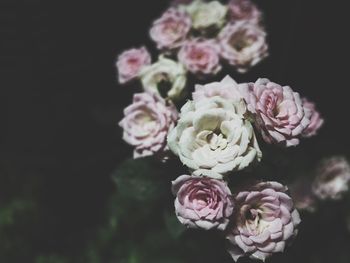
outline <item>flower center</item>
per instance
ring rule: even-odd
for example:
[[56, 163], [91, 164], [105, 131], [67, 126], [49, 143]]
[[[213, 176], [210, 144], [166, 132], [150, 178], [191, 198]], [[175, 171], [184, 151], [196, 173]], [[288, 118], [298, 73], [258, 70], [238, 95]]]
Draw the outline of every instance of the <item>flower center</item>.
[[166, 96], [167, 98], [167, 94], [172, 87], [172, 83], [171, 82], [168, 74], [164, 73], [160, 73], [155, 76], [155, 82], [156, 80], [158, 90], [161, 96], [165, 98]]
[[245, 48], [251, 45], [254, 41], [252, 38], [247, 36], [245, 32], [241, 31], [243, 32], [239, 32], [233, 35], [230, 40], [230, 44], [233, 48], [239, 52], [243, 50]]
[[207, 138], [207, 142], [212, 150], [221, 149], [225, 149], [227, 146], [228, 142], [226, 138], [224, 138], [223, 134], [216, 135], [218, 134], [211, 132], [213, 133], [208, 134]]

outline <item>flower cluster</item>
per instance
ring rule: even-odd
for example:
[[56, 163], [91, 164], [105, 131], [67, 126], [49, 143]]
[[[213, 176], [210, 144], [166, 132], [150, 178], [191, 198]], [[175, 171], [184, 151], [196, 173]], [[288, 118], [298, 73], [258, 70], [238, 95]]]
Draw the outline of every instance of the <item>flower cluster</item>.
[[283, 251], [288, 243], [295, 237], [300, 218], [286, 187], [277, 182], [248, 183], [249, 187], [241, 187], [233, 194], [228, 187], [229, 178], [237, 176], [237, 172], [252, 166], [261, 160], [263, 154], [259, 147], [257, 137], [261, 137], [267, 143], [287, 147], [297, 145], [302, 137], [309, 137], [315, 134], [324, 122], [314, 107], [310, 107], [306, 99], [301, 99], [299, 94], [286, 86], [282, 86], [265, 79], [259, 79], [254, 83], [237, 83], [228, 75], [220, 82], [215, 82], [204, 85], [196, 85], [191, 99], [182, 107], [177, 124], [168, 134], [168, 145], [170, 149], [190, 171], [191, 175], [181, 176], [173, 182], [173, 191], [176, 197], [175, 210], [180, 222], [191, 228], [215, 229], [222, 230], [230, 244], [228, 251], [235, 261], [242, 256], [264, 260], [274, 253]]
[[[175, 212], [179, 221], [187, 227], [221, 231], [228, 242], [228, 251], [235, 261], [242, 256], [263, 260], [278, 252], [283, 252], [286, 246], [297, 235], [300, 218], [296, 207], [303, 202], [299, 199], [290, 197], [287, 187], [276, 181], [262, 182], [263, 174], [252, 182], [243, 178], [243, 184], [231, 184], [241, 175], [254, 169], [255, 165], [263, 160], [264, 151], [258, 146], [264, 143], [286, 148], [300, 144], [301, 139], [315, 136], [324, 122], [314, 103], [303, 97], [289, 86], [283, 86], [261, 77], [254, 82], [238, 83], [228, 75], [219, 82], [196, 85], [189, 99], [187, 74], [192, 73], [196, 81], [216, 74], [224, 68], [223, 60], [239, 72], [245, 72], [268, 55], [265, 30], [262, 25], [262, 14], [250, 0], [231, 0], [226, 6], [217, 1], [173, 1], [170, 8], [158, 19], [154, 21], [150, 31], [151, 38], [161, 52], [157, 62], [151, 63], [150, 55], [144, 48], [127, 51], [120, 56], [117, 64], [120, 82], [126, 82], [138, 77], [144, 92], [134, 95], [133, 103], [124, 110], [124, 117], [120, 124], [123, 129], [123, 139], [134, 147], [134, 158], [153, 155], [159, 157], [176, 155], [187, 171], [172, 182], [172, 191], [175, 197]], [[310, 187], [320, 199], [336, 198], [348, 189], [342, 183], [350, 181], [350, 167], [334, 161], [319, 170], [317, 178]], [[174, 105], [179, 106], [179, 113]], [[293, 193], [298, 192], [292, 187]]]
[[190, 74], [202, 79], [208, 77], [217, 75], [225, 66], [235, 68], [237, 72], [244, 73], [265, 58], [268, 54], [268, 47], [266, 39], [266, 34], [263, 24], [262, 14], [255, 4], [248, 0], [232, 0], [225, 4], [216, 1], [191, 0], [193, 1], [174, 1], [170, 7], [157, 19], [153, 22], [149, 31], [150, 38], [155, 44], [159, 52], [157, 61], [152, 62], [151, 56], [145, 47], [131, 49], [124, 52], [118, 57], [116, 64], [119, 83], [124, 84], [133, 80], [137, 79], [145, 91], [160, 94], [163, 98], [175, 101], [184, 98], [187, 80]]

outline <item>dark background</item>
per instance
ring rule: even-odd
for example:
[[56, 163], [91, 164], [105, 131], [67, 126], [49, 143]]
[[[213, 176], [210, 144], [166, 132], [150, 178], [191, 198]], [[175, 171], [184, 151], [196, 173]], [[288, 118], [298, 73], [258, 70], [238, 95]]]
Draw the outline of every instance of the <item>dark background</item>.
[[[117, 123], [122, 117], [122, 109], [131, 102], [132, 93], [137, 89], [132, 86], [118, 86], [114, 64], [117, 54], [126, 49], [143, 45], [154, 51], [154, 45], [148, 40], [148, 30], [151, 23], [168, 5], [167, 1], [123, 1], [61, 4], [57, 1], [4, 1], [0, 2], [2, 61], [1, 71], [6, 84], [1, 84], [1, 94], [5, 117], [1, 126], [2, 142], [0, 149], [1, 166], [0, 185], [0, 205], [4, 206], [20, 197], [27, 198], [35, 196], [45, 208], [34, 221], [40, 232], [30, 236], [34, 238], [29, 246], [24, 239], [22, 246], [28, 246], [27, 255], [51, 253], [77, 253], [85, 236], [101, 219], [108, 198], [113, 189], [110, 179], [111, 172], [123, 160], [131, 157], [132, 149], [123, 142]], [[266, 27], [269, 34], [270, 57], [246, 75], [231, 74], [238, 82], [254, 81], [259, 77], [266, 77], [278, 83], [291, 86], [296, 90], [316, 102], [327, 122], [317, 137], [303, 142], [310, 153], [319, 156], [349, 153], [349, 112], [348, 85], [349, 67], [348, 63], [349, 47], [345, 40], [349, 37], [349, 16], [346, 11], [346, 1], [286, 0], [266, 0], [257, 2], [265, 14]], [[14, 227], [12, 233], [22, 235], [20, 228]], [[0, 240], [4, 248], [8, 245], [6, 240]]]

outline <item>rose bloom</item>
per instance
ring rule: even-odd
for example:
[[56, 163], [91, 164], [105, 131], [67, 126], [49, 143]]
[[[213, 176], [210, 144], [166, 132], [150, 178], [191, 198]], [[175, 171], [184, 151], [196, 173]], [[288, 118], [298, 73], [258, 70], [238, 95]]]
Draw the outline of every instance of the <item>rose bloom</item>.
[[255, 123], [262, 135], [264, 140], [268, 143], [274, 143], [289, 147], [298, 145], [303, 131], [309, 126], [310, 122], [311, 113], [308, 109], [303, 107], [303, 104], [298, 93], [293, 91], [289, 86], [282, 86], [263, 78], [257, 80], [254, 84], [250, 83], [243, 86], [242, 90], [245, 90], [244, 95], [248, 104], [248, 109], [255, 114]]
[[263, 182], [255, 185], [247, 190], [239, 192], [235, 199], [236, 212], [232, 218], [232, 225], [227, 228], [227, 237], [229, 244], [228, 251], [236, 262], [240, 257], [247, 256], [253, 259], [258, 259], [264, 261], [274, 253], [283, 252], [287, 243], [297, 234], [297, 227], [300, 222], [299, 213], [294, 208], [292, 199], [286, 194], [287, 188], [276, 182]]
[[180, 159], [184, 165], [193, 170], [195, 175], [202, 175], [214, 178], [220, 178], [229, 173], [236, 170], [241, 170], [245, 168], [255, 161], [261, 159], [261, 153], [251, 123], [245, 119], [246, 108], [243, 101], [236, 102], [217, 97], [213, 97], [208, 99], [204, 99], [197, 102], [189, 101], [182, 107], [179, 120], [177, 126], [168, 134], [168, 146]]
[[164, 152], [166, 149], [166, 139], [169, 129], [173, 128], [178, 117], [178, 113], [174, 105], [167, 103], [161, 98], [154, 94], [144, 93], [134, 94], [133, 101], [131, 105], [124, 109], [124, 113], [125, 117], [121, 120], [119, 124], [123, 129], [123, 138], [126, 142], [135, 147], [134, 154], [134, 158], [143, 157], [152, 155]]
[[293, 200], [295, 207], [300, 211], [302, 211], [315, 212], [317, 208], [317, 199], [313, 193], [311, 189], [311, 180], [305, 176], [305, 177], [298, 178], [298, 179], [289, 186], [290, 194]]
[[172, 193], [176, 196], [175, 205], [176, 215], [180, 222], [190, 228], [201, 228], [207, 230], [213, 229], [224, 230], [227, 226], [234, 207], [233, 201], [230, 190], [226, 182], [205, 177], [182, 175], [172, 182]]
[[159, 49], [172, 49], [181, 46], [191, 28], [191, 21], [190, 17], [186, 13], [175, 8], [170, 8], [157, 20], [153, 24], [151, 28], [150, 33], [151, 38], [155, 41]]
[[155, 63], [151, 65], [144, 67], [140, 73], [141, 80], [144, 90], [148, 92], [155, 93], [172, 100], [176, 100], [182, 98], [185, 93], [184, 89], [186, 84], [186, 70], [182, 64], [167, 58], [160, 56], [159, 60]]
[[221, 55], [229, 64], [234, 66], [239, 73], [244, 73], [263, 59], [268, 56], [268, 46], [266, 40], [266, 33], [263, 28], [254, 23], [247, 21], [239, 21], [239, 22], [227, 24], [225, 28], [220, 32], [219, 37], [220, 44], [221, 48]]
[[349, 190], [350, 178], [350, 166], [346, 158], [340, 156], [336, 156], [331, 158], [326, 159], [321, 162], [316, 170], [316, 176], [312, 184], [312, 191], [319, 199], [324, 200], [328, 199], [333, 200], [338, 200], [342, 198]]
[[234, 22], [242, 20], [248, 20], [254, 23], [258, 23], [261, 21], [262, 15], [260, 11], [254, 3], [250, 0], [231, 0], [228, 5], [229, 12], [229, 16], [232, 22]]
[[138, 49], [131, 49], [126, 51], [119, 55], [118, 60], [117, 58], [116, 66], [118, 70], [119, 76], [119, 83], [123, 84], [137, 77], [141, 69], [145, 66], [151, 64], [151, 57], [149, 53], [146, 49], [145, 47], [142, 47]]
[[192, 20], [192, 27], [197, 30], [205, 30], [211, 28], [220, 28], [224, 25], [226, 21], [226, 17], [228, 9], [227, 6], [223, 5], [218, 1], [213, 1], [207, 2], [199, 0], [195, 0], [190, 4], [185, 6], [185, 5], [180, 8], [186, 11], [190, 16]]
[[206, 74], [204, 75], [217, 74], [221, 69], [219, 52], [219, 48], [217, 44], [214, 40], [206, 40], [195, 39], [186, 41], [179, 51], [178, 56], [179, 61], [187, 68], [187, 70], [195, 74]]
[[321, 128], [324, 123], [324, 119], [322, 118], [320, 114], [316, 109], [316, 105], [312, 102], [309, 101], [305, 98], [302, 99], [304, 109], [305, 108], [309, 110], [311, 112], [310, 123], [307, 128], [303, 131], [303, 136], [306, 137], [311, 137], [317, 134], [318, 130]]
[[206, 98], [209, 98], [217, 96], [221, 97], [225, 99], [236, 101], [240, 101], [243, 97], [240, 91], [240, 85], [235, 82], [231, 77], [227, 75], [221, 82], [215, 82], [204, 85], [198, 85], [200, 84], [195, 85], [195, 90], [192, 94], [193, 100], [195, 101], [199, 101]]

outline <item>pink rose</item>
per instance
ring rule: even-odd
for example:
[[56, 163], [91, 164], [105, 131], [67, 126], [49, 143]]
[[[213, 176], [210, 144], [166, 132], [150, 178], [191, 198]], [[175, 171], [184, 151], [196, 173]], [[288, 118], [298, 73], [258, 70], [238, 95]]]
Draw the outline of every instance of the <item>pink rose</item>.
[[259, 23], [261, 20], [262, 15], [260, 11], [257, 7], [252, 1], [248, 0], [231, 0], [228, 5], [229, 11], [229, 15], [231, 19], [232, 22], [234, 22], [242, 20], [248, 20], [254, 23]]
[[119, 56], [117, 61], [116, 64], [118, 70], [119, 76], [119, 82], [122, 84], [127, 82], [137, 77], [140, 71], [144, 66], [152, 64], [151, 63], [151, 57], [149, 53], [146, 49], [145, 47], [142, 47], [138, 49], [131, 49], [124, 52], [120, 55]]
[[268, 46], [266, 42], [266, 33], [261, 27], [254, 23], [247, 21], [238, 21], [238, 22], [227, 24], [225, 28], [220, 32], [219, 37], [220, 44], [221, 48], [221, 56], [230, 64], [236, 67], [238, 72], [243, 73], [247, 71], [252, 67], [258, 63], [268, 55]]
[[154, 22], [152, 27], [150, 31], [150, 35], [152, 39], [156, 42], [158, 49], [172, 49], [181, 46], [185, 39], [191, 28], [191, 20], [189, 16], [184, 12], [180, 11], [175, 8], [170, 8], [158, 19]]
[[134, 154], [134, 158], [142, 157], [164, 152], [166, 149], [166, 138], [169, 130], [173, 128], [178, 117], [178, 113], [174, 105], [167, 103], [161, 98], [156, 95], [147, 93], [134, 94], [133, 101], [131, 105], [124, 109], [124, 114], [125, 116], [119, 124], [124, 129], [123, 138], [126, 142], [135, 147]]
[[198, 85], [200, 84], [195, 85], [195, 90], [192, 94], [192, 96], [194, 101], [199, 101], [205, 98], [210, 98], [216, 96], [223, 97], [221, 98], [237, 101], [241, 100], [243, 98], [240, 91], [240, 85], [235, 82], [231, 77], [227, 75], [221, 82], [215, 82], [204, 85]]
[[310, 112], [311, 110], [311, 116], [310, 123], [307, 128], [303, 131], [303, 136], [306, 137], [310, 137], [316, 135], [319, 129], [320, 129], [324, 122], [324, 120], [316, 109], [316, 105], [312, 102], [309, 101], [305, 98], [302, 99], [302, 100], [304, 108], [309, 110]]
[[350, 166], [346, 158], [341, 156], [336, 156], [324, 160], [320, 163], [316, 170], [316, 176], [312, 184], [312, 190], [316, 197], [322, 200], [330, 199], [331, 200], [338, 200], [342, 198], [349, 190], [350, 180]]
[[303, 132], [310, 124], [311, 113], [308, 109], [303, 107], [303, 104], [298, 93], [293, 91], [289, 86], [281, 86], [266, 79], [259, 79], [254, 83], [246, 84], [244, 95], [248, 104], [248, 110], [255, 114], [256, 127], [260, 130], [264, 140], [268, 143], [277, 143], [288, 147], [298, 145]]
[[229, 222], [229, 218], [233, 211], [233, 203], [230, 190], [225, 182], [220, 180], [196, 176], [182, 175], [172, 182], [172, 192], [176, 195], [175, 206], [176, 214], [180, 222], [188, 227], [192, 228], [215, 229], [224, 230]]
[[187, 70], [195, 74], [217, 74], [221, 69], [219, 53], [219, 47], [214, 40], [208, 40], [194, 39], [186, 41], [179, 51], [178, 56], [179, 61], [187, 68]]
[[236, 262], [241, 256], [248, 256], [253, 259], [258, 259], [263, 261], [274, 253], [283, 252], [287, 243], [297, 234], [297, 227], [300, 222], [299, 213], [294, 208], [292, 199], [286, 194], [287, 188], [276, 182], [263, 182], [255, 185], [248, 190], [240, 192], [235, 199], [235, 203], [237, 211], [232, 218], [232, 225], [228, 227], [228, 231], [227, 238], [230, 244], [228, 251]]

